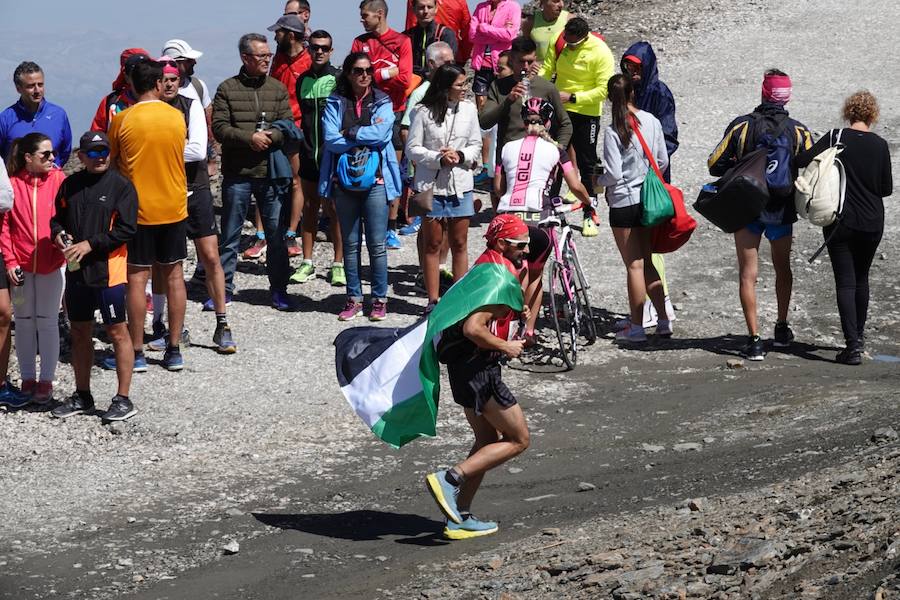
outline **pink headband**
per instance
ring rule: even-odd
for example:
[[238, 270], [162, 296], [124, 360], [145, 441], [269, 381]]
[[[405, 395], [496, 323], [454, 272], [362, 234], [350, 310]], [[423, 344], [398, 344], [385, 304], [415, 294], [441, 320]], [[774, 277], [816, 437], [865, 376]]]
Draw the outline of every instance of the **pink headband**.
[[792, 85], [790, 77], [786, 75], [776, 75], [772, 74], [764, 77], [762, 88], [762, 97], [763, 101], [783, 105], [790, 101], [792, 90]]

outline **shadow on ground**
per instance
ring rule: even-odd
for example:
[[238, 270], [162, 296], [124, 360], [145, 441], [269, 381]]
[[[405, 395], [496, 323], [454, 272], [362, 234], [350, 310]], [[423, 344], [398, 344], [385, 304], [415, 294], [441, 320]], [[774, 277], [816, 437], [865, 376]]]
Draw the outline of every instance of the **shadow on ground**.
[[397, 537], [396, 543], [426, 546], [434, 546], [447, 544], [441, 537], [444, 523], [417, 515], [368, 510], [357, 510], [339, 513], [282, 514], [256, 513], [252, 514], [258, 521], [268, 526], [286, 530], [295, 530], [326, 537], [358, 541], [380, 540], [388, 536]]

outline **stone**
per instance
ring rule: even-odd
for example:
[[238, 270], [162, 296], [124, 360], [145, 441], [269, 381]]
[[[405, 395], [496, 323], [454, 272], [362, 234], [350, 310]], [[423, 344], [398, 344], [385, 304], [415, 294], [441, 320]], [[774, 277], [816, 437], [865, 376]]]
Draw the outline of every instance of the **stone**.
[[624, 563], [624, 557], [618, 552], [611, 551], [613, 552], [602, 552], [591, 554], [586, 560], [588, 564], [598, 567], [603, 570], [611, 570], [620, 568]]
[[302, 554], [306, 555], [310, 555], [314, 554], [314, 550], [310, 548], [299, 548], [294, 550], [293, 551], [293, 552]]
[[518, 474], [524, 471], [522, 470], [524, 469], [517, 467], [511, 467], [507, 469], [510, 474]]
[[239, 553], [240, 547], [239, 543], [235, 540], [231, 540], [222, 546], [222, 550], [225, 555], [233, 555]]
[[665, 450], [665, 446], [661, 445], [657, 445], [642, 443], [641, 447], [643, 451], [650, 453], [656, 453], [661, 452]]
[[239, 509], [235, 508], [230, 508], [225, 511], [225, 512], [228, 517], [238, 517], [244, 515], [245, 513]]
[[128, 517], [127, 520], [128, 523], [134, 523], [136, 522], [136, 518], [134, 517]]
[[679, 443], [674, 445], [673, 449], [677, 452], [698, 451], [702, 449], [702, 444], [692, 442], [686, 443]]
[[743, 360], [733, 358], [726, 360], [726, 367], [732, 370], [743, 369], [745, 365]]
[[661, 578], [665, 573], [664, 565], [660, 563], [644, 568], [619, 574], [616, 578], [622, 586], [635, 587], [633, 586], [642, 587], [646, 582]]
[[559, 536], [561, 532], [560, 528], [551, 527], [549, 528], [544, 528], [540, 531], [542, 535], [551, 536]]
[[127, 567], [133, 566], [133, 560], [129, 558], [120, 558], [117, 561], [118, 566]]
[[126, 424], [122, 421], [113, 421], [106, 426], [109, 432], [114, 435], [118, 435], [122, 434], [125, 430]]
[[586, 482], [580, 482], [578, 485], [578, 491], [581, 492], [592, 491], [596, 489], [596, 485]]
[[494, 556], [486, 563], [486, 567], [491, 570], [495, 571], [500, 569], [503, 564], [503, 560], [498, 556]]
[[132, 577], [132, 581], [135, 583], [139, 583], [144, 581], [144, 577], [138, 574]]
[[871, 438], [874, 443], [879, 444], [887, 443], [898, 440], [898, 432], [889, 426], [876, 429]]
[[702, 511], [705, 504], [705, 498], [696, 498], [690, 499], [687, 503], [687, 507], [694, 512], [698, 512]]
[[746, 537], [727, 545], [715, 555], [712, 562], [707, 569], [708, 573], [723, 574], [735, 573], [738, 569], [745, 570], [752, 567], [763, 567], [769, 564], [783, 553], [774, 542]]

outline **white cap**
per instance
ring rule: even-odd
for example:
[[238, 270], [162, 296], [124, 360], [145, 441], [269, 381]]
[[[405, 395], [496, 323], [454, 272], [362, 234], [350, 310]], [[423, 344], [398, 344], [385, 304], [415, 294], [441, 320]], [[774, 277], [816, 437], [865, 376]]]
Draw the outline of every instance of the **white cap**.
[[204, 54], [203, 53], [193, 49], [186, 41], [179, 39], [173, 39], [166, 42], [163, 48], [162, 54], [174, 59], [184, 58], [197, 60]]

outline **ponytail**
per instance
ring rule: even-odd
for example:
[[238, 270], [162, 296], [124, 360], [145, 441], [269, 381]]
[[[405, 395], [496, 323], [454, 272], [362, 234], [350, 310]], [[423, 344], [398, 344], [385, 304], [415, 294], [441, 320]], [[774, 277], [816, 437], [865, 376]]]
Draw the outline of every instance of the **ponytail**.
[[560, 144], [555, 140], [552, 137], [545, 127], [541, 124], [527, 124], [526, 136], [537, 136], [553, 144], [557, 147], [561, 148]]
[[617, 74], [610, 78], [607, 85], [608, 89], [608, 97], [612, 105], [612, 125], [617, 134], [624, 149], [628, 148], [631, 143], [631, 138], [633, 131], [630, 118], [631, 112], [628, 105], [634, 101], [634, 92], [632, 83], [630, 78], [622, 74]]
[[34, 154], [42, 142], [51, 140], [48, 136], [38, 132], [33, 132], [19, 138], [15, 139], [12, 143], [6, 165], [7, 171], [11, 176], [25, 168], [25, 154]]

